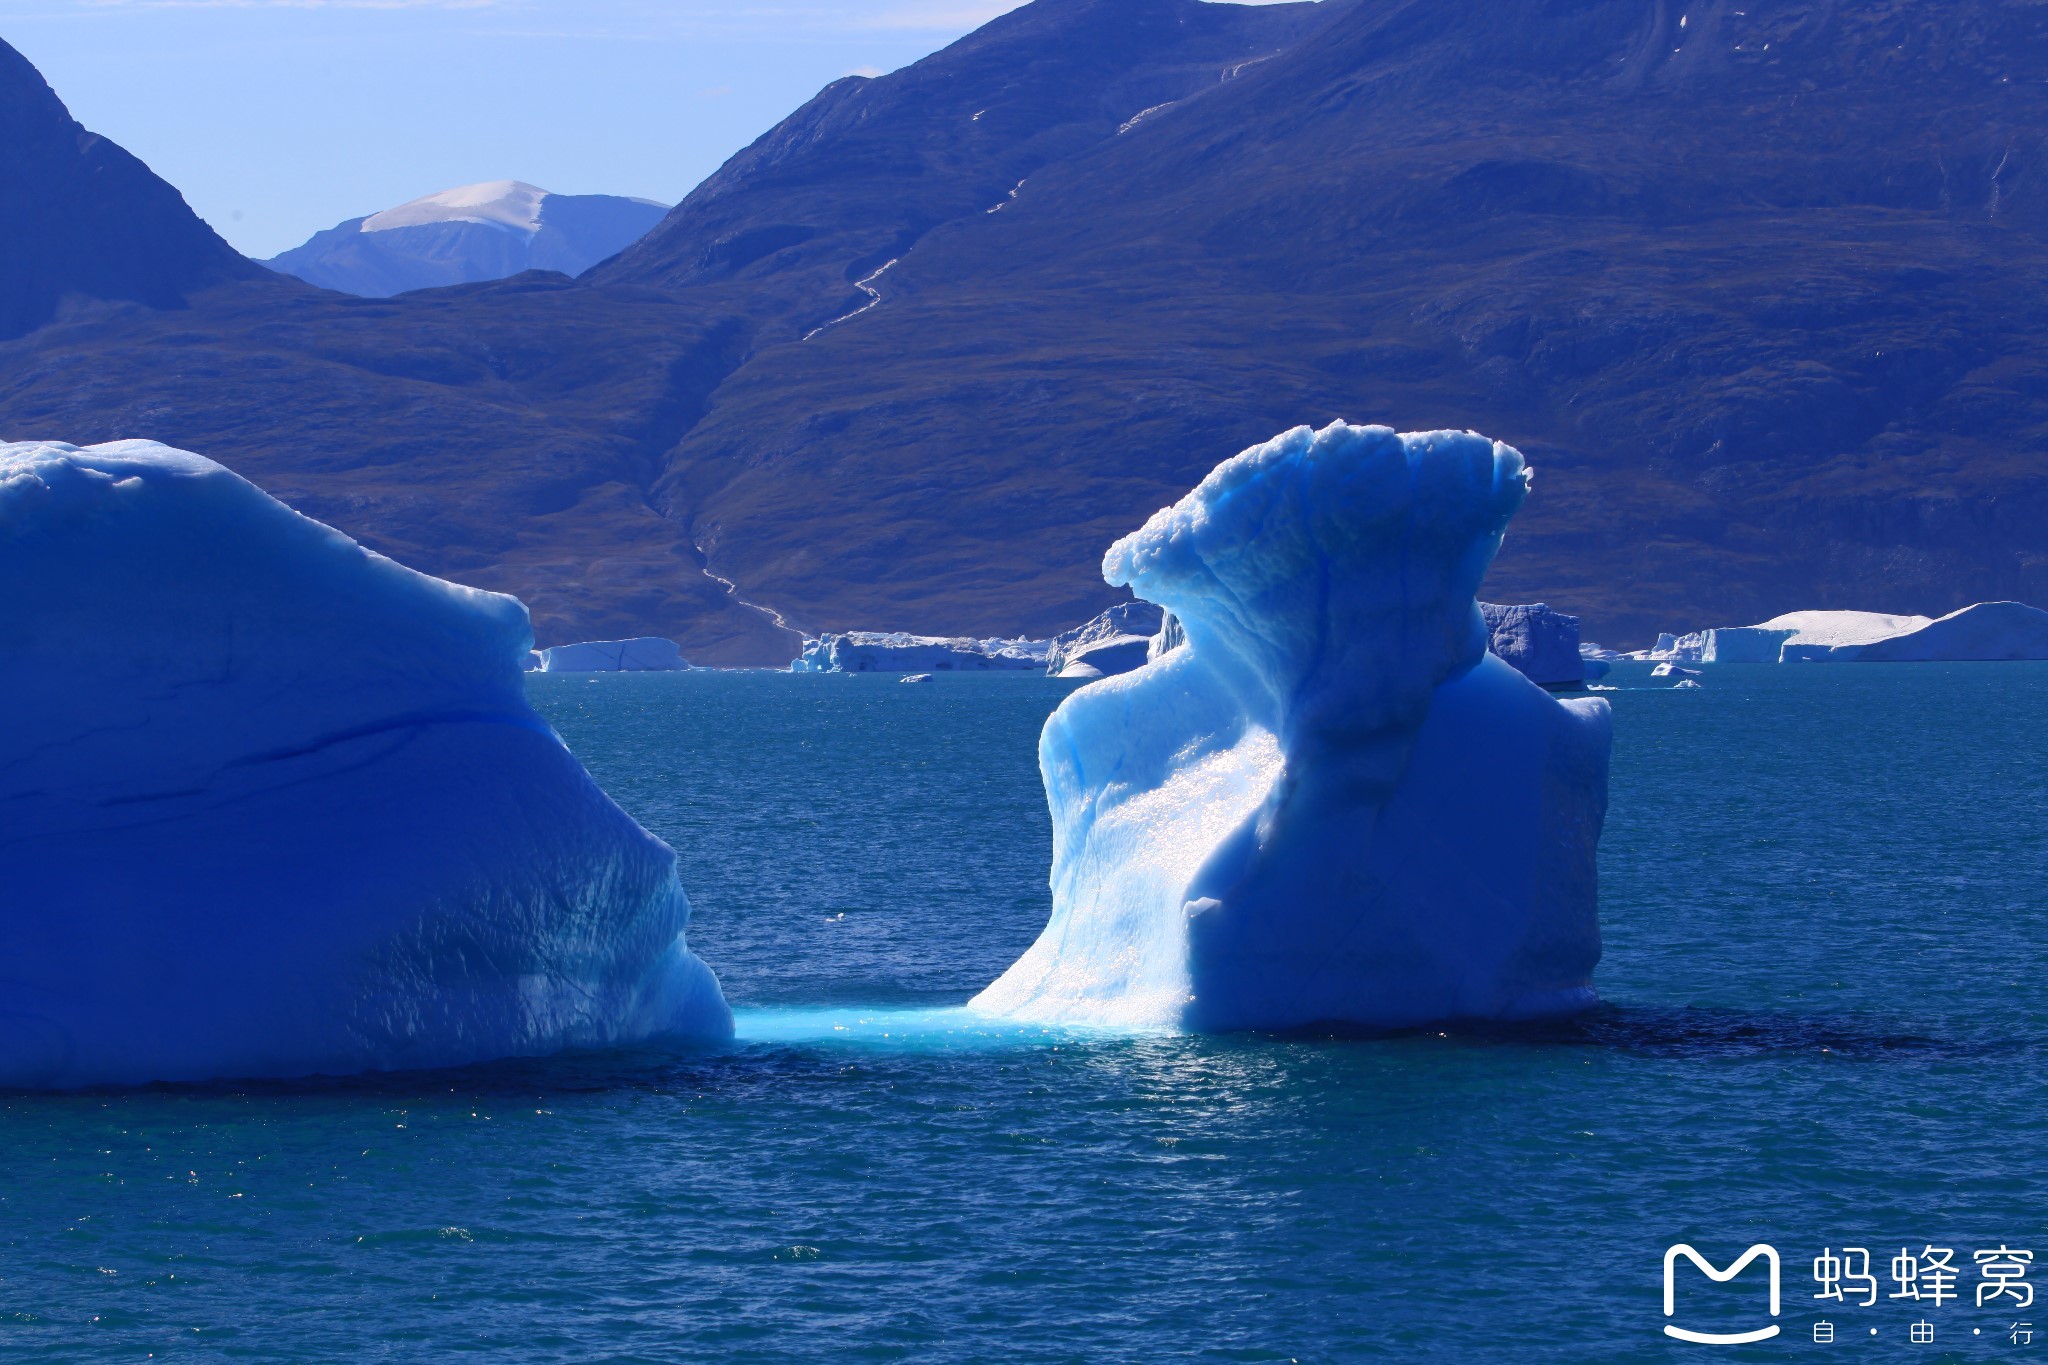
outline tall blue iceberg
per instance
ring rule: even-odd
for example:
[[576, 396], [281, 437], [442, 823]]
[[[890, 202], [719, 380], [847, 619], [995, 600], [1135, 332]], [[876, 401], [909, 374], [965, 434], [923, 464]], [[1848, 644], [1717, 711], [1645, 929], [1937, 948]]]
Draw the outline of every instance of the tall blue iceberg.
[[1013, 1018], [1218, 1031], [1341, 1023], [1386, 1028], [1457, 1019], [1515, 1019], [1567, 1013], [1591, 1004], [1598, 951], [1596, 848], [1605, 808], [1611, 714], [1603, 699], [1556, 699], [1490, 653], [1475, 593], [1528, 486], [1517, 451], [1469, 432], [1414, 434], [1342, 424], [1293, 430], [1222, 463], [1192, 492], [1107, 551], [1104, 578], [1170, 610], [1186, 639], [1141, 669], [1080, 688], [1047, 721], [1038, 753], [1053, 822], [1052, 916], [1040, 939], [972, 1005]]
[[663, 1036], [725, 1037], [733, 1025], [716, 980], [682, 938], [689, 911], [670, 850], [615, 807], [523, 697], [522, 667], [532, 638], [519, 601], [419, 575], [288, 509], [219, 464], [148, 442], [0, 447], [0, 969], [0, 1088], [427, 1067]]

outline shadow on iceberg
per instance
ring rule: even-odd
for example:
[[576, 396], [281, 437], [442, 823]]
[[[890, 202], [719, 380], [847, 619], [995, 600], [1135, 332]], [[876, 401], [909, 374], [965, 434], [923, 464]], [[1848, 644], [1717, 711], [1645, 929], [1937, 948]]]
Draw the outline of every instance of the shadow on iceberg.
[[524, 698], [522, 668], [532, 638], [521, 603], [415, 573], [292, 511], [216, 463], [146, 441], [79, 449], [62, 445], [0, 445], [0, 633], [9, 653], [0, 681], [0, 978], [0, 1086], [37, 1087], [435, 1067], [665, 1036], [729, 1037], [732, 1021], [716, 980], [681, 937], [689, 912], [670, 850], [614, 806]]
[[1015, 1019], [1200, 1030], [1283, 1029], [1333, 1022], [1387, 1029], [1451, 1019], [1524, 1019], [1570, 1014], [1595, 1002], [1590, 976], [1599, 957], [1595, 850], [1604, 815], [1611, 716], [1604, 700], [1554, 698], [1487, 651], [1488, 633], [1474, 596], [1529, 481], [1517, 451], [1468, 432], [1415, 434], [1336, 423], [1317, 433], [1302, 426], [1224, 462], [1187, 496], [1107, 551], [1104, 578], [1172, 612], [1186, 640], [1137, 671], [1088, 685], [1067, 698], [1044, 727], [1039, 756], [1054, 828], [1051, 919], [1039, 940], [971, 1006]]

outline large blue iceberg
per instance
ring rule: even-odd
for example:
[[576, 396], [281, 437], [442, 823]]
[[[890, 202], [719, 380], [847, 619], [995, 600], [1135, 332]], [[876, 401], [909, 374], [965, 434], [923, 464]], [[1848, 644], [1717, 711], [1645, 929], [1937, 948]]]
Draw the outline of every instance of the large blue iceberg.
[[419, 575], [290, 510], [218, 464], [151, 442], [0, 447], [0, 800], [0, 1086], [53, 1086], [435, 1066], [661, 1036], [725, 1037], [733, 1025], [716, 980], [682, 938], [689, 911], [670, 850], [615, 807], [523, 698], [522, 666], [532, 639], [520, 602]]
[[1186, 640], [1140, 669], [1075, 691], [1046, 723], [1039, 755], [1053, 821], [1052, 916], [1039, 940], [971, 1004], [984, 1012], [1040, 1020], [1205, 1030], [1344, 1024], [1391, 1028], [1454, 1019], [1516, 1019], [1568, 1013], [1594, 1002], [1591, 974], [1599, 957], [1595, 849], [1605, 810], [1611, 715], [1603, 699], [1556, 699], [1491, 653], [1475, 594], [1529, 480], [1516, 450], [1469, 433], [1408, 434], [1338, 423], [1316, 432], [1302, 426], [1224, 462], [1191, 493], [1108, 550], [1104, 578], [1170, 610]]

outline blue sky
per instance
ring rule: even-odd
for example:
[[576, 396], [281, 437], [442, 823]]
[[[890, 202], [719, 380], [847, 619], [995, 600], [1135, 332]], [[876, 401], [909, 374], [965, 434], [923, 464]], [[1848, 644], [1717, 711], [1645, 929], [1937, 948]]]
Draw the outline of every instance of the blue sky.
[[912, 62], [1014, 6], [1016, 0], [810, 0], [764, 4], [691, 0], [0, 0], [0, 36], [33, 60], [80, 121], [139, 155], [236, 247], [258, 258], [274, 254], [337, 222], [453, 185], [516, 178], [566, 193], [622, 193], [671, 202], [828, 82], [855, 70], [874, 75]]

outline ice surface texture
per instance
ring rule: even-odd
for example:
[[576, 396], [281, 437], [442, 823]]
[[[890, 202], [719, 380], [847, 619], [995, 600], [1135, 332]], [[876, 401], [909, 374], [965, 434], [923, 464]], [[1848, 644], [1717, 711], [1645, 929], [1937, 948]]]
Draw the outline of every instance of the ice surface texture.
[[1087, 679], [1127, 672], [1148, 662], [1152, 642], [1162, 630], [1163, 612], [1157, 605], [1140, 600], [1117, 604], [1080, 626], [1052, 638], [1044, 669], [1050, 676]]
[[1459, 1018], [1516, 1018], [1568, 1012], [1590, 1004], [1597, 955], [1596, 844], [1604, 815], [1611, 718], [1601, 699], [1557, 700], [1493, 655], [1474, 595], [1528, 480], [1518, 452], [1470, 433], [1409, 434], [1337, 423], [1319, 432], [1300, 427], [1221, 464], [1195, 490], [1107, 552], [1105, 578], [1167, 608], [1186, 640], [1141, 669], [1079, 688], [1046, 723], [1039, 755], [1053, 821], [1052, 918], [1038, 942], [973, 1004], [985, 1012], [1043, 1020], [1210, 1030], [1341, 1022], [1385, 1028]]
[[451, 1064], [667, 1034], [727, 1036], [732, 1022], [714, 977], [681, 938], [689, 911], [670, 850], [615, 807], [524, 699], [521, 668], [531, 637], [520, 602], [417, 574], [294, 512], [212, 461], [144, 441], [96, 446], [0, 445], [0, 853], [0, 1087], [323, 1073]]
[[1760, 624], [1758, 630], [1791, 630], [1785, 641], [1788, 646], [1823, 650], [1859, 646], [1918, 630], [1932, 623], [1932, 618], [1915, 615], [1901, 615], [1849, 610], [1814, 610], [1786, 613]]
[[1580, 687], [1588, 675], [1579, 651], [1580, 618], [1554, 611], [1546, 604], [1506, 605], [1479, 603], [1488, 630], [1492, 651], [1531, 680], [1550, 689]]

